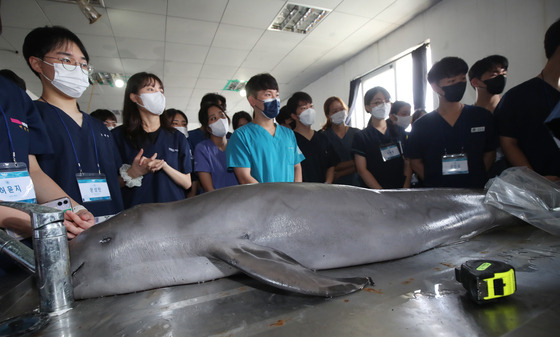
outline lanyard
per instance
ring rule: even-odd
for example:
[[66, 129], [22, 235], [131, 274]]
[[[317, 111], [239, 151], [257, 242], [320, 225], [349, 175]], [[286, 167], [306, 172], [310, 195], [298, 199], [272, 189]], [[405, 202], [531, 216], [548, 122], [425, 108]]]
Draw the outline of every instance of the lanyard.
[[[440, 130], [443, 141], [444, 147], [444, 155], [447, 155], [447, 146], [446, 139], [445, 135], [444, 128], [441, 128]], [[461, 153], [464, 153], [464, 146], [466, 138], [462, 140], [461, 151]], [[445, 124], [449, 125], [445, 119], [440, 115], [439, 115], [443, 122]], [[465, 128], [466, 130], [466, 125], [463, 129], [463, 134], [467, 134], [466, 133], [464, 130]], [[454, 123], [458, 123], [457, 122], [460, 117], [461, 116], [459, 116], [456, 122]], [[463, 112], [464, 107], [461, 111], [461, 115]]]
[[2, 107], [0, 105], [0, 110], [2, 113], [6, 125], [7, 131], [8, 136], [10, 145], [12, 151], [12, 155], [14, 163], [15, 164], [17, 165], [16, 156], [12, 138], [7, 117]]
[[[66, 124], [62, 118], [59, 111], [47, 101], [42, 97], [40, 98], [47, 103], [57, 114], [66, 131], [72, 147], [77, 163], [80, 174], [83, 174], [83, 171], [72, 138]], [[80, 111], [83, 116], [83, 122], [89, 126], [92, 136], [94, 144], [98, 173], [101, 174], [101, 172], [98, 155], [98, 151], [96, 143], [95, 135], [94, 134], [93, 129], [87, 120], [84, 113]]]

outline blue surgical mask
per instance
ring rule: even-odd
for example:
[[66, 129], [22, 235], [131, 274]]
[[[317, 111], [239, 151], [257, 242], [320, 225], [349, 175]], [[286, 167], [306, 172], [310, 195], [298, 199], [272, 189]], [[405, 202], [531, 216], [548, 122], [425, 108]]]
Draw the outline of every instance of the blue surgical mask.
[[263, 101], [262, 101], [264, 105], [264, 109], [261, 111], [265, 117], [269, 119], [273, 119], [279, 114], [280, 100], [277, 98], [271, 98]]

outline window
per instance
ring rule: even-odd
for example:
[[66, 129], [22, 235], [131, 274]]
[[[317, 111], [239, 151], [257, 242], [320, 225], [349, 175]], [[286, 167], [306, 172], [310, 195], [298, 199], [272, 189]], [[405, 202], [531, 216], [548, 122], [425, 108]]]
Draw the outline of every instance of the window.
[[[383, 87], [390, 93], [392, 102], [397, 100], [404, 101], [411, 104], [413, 112], [415, 107], [414, 101], [413, 78], [413, 52], [407, 52], [407, 53], [361, 77], [359, 86], [355, 89], [350, 110], [351, 117], [351, 126], [362, 129], [366, 126], [371, 116], [365, 111], [363, 99], [365, 93], [370, 89], [377, 86]], [[431, 90], [425, 90], [424, 102], [425, 106], [425, 110], [429, 112], [433, 109], [433, 95]], [[429, 45], [426, 45], [425, 62], [426, 62], [425, 69], [429, 69], [431, 65], [431, 55]], [[424, 85], [427, 86], [426, 76], [422, 72], [423, 81]]]

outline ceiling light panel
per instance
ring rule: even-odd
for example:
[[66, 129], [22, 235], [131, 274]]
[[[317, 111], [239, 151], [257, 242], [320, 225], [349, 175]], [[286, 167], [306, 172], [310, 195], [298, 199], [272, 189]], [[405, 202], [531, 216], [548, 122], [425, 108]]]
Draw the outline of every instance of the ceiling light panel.
[[284, 31], [303, 34], [307, 34], [313, 30], [328, 14], [331, 10], [312, 7], [290, 3], [287, 3], [276, 17], [271, 25], [270, 24], [269, 30]]

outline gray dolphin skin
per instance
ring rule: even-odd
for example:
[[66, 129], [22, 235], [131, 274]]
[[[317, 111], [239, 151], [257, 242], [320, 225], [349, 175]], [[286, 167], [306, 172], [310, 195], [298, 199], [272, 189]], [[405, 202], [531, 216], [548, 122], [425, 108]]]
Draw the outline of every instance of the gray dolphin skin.
[[125, 211], [107, 221], [89, 229], [70, 242], [71, 267], [75, 298], [79, 299], [127, 293], [168, 286], [208, 281], [242, 272], [275, 287], [304, 294], [330, 297], [351, 293], [370, 284], [369, 274], [347, 279], [336, 279], [323, 276], [315, 270], [352, 266], [407, 257], [438, 246], [467, 239], [493, 227], [514, 222], [515, 218], [491, 206], [483, 205], [484, 195], [483, 190], [449, 189], [390, 190], [378, 191], [340, 185], [289, 183], [270, 183], [229, 187], [178, 202], [140, 205]]

